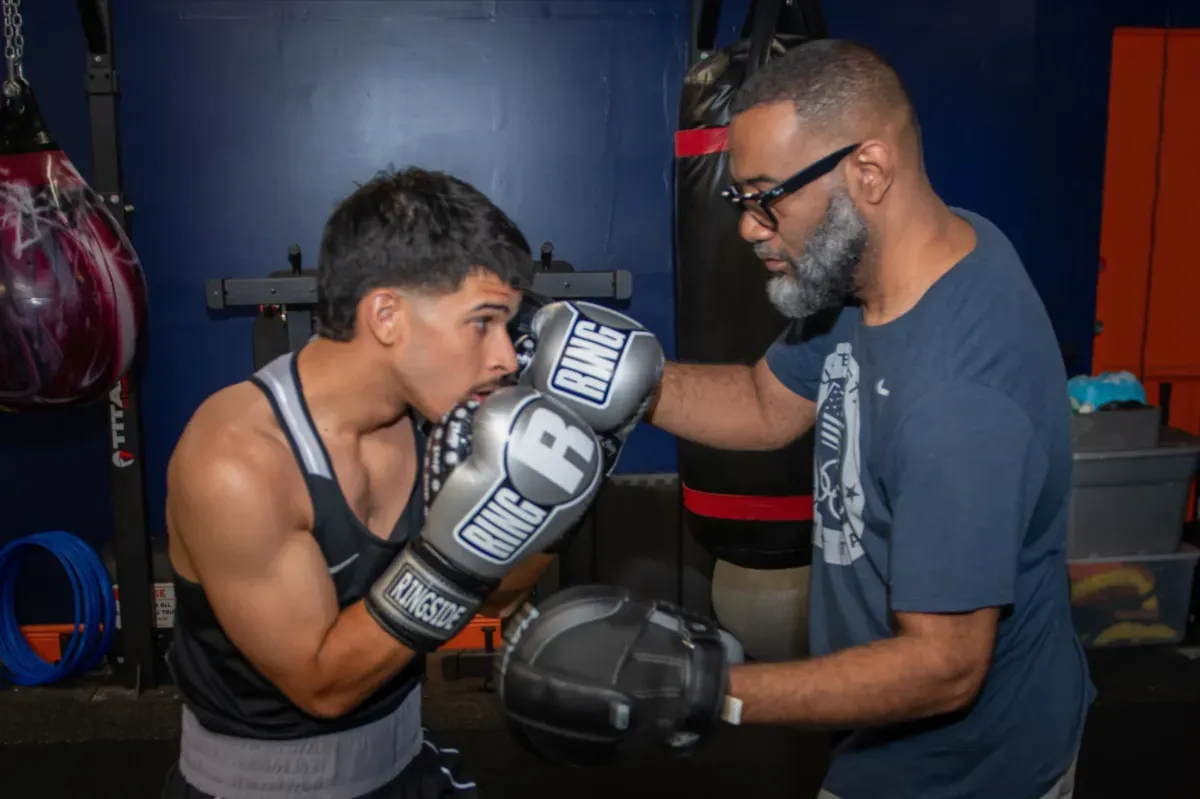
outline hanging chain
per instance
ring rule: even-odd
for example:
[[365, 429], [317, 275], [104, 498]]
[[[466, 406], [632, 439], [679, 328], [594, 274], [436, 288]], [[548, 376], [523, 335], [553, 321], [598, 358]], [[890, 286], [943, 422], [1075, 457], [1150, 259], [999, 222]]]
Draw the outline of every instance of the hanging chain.
[[19, 9], [20, 0], [3, 0], [5, 55], [7, 66], [7, 74], [4, 86], [4, 94], [9, 97], [15, 96], [19, 91], [18, 81], [23, 79], [22, 63], [24, 46], [22, 28], [23, 20]]

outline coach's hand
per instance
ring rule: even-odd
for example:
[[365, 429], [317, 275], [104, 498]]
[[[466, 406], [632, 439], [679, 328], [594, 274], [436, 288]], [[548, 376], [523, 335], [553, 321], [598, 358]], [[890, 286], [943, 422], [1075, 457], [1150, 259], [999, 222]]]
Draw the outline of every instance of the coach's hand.
[[622, 754], [655, 749], [684, 754], [693, 751], [722, 718], [736, 724], [738, 703], [726, 698], [729, 663], [740, 660], [740, 645], [713, 621], [664, 602], [634, 600], [625, 589], [605, 586], [582, 586], [561, 591], [536, 607], [527, 605], [509, 624], [500, 665], [499, 694], [515, 737], [530, 751], [560, 765], [602, 765]]
[[377, 621], [413, 651], [431, 651], [461, 631], [510, 570], [530, 554], [543, 551], [574, 526], [597, 494], [602, 478], [603, 460], [597, 436], [570, 409], [530, 387], [517, 386], [500, 389], [481, 401], [471, 399], [453, 408], [431, 432], [424, 475], [426, 518], [422, 532], [377, 580], [366, 598], [366, 608]]
[[636, 321], [622, 314], [592, 303], [557, 301], [541, 307], [528, 323], [528, 336], [518, 341], [518, 347], [527, 366], [521, 372], [520, 383], [529, 385], [567, 405], [597, 432], [606, 455], [605, 474], [611, 473], [628, 436], [647, 411], [662, 377], [665, 361], [663, 349], [657, 338]]

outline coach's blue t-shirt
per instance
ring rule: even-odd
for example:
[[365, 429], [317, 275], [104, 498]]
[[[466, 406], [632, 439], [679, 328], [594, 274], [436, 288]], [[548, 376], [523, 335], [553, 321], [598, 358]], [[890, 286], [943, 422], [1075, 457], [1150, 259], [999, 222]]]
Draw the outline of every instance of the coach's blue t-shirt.
[[864, 326], [860, 307], [845, 307], [829, 328], [800, 343], [781, 338], [767, 352], [768, 366], [788, 388], [819, 404], [814, 439], [814, 551], [810, 605], [812, 654], [820, 655], [894, 636], [893, 612], [965, 612], [992, 606], [1004, 606], [990, 671], [976, 701], [966, 710], [952, 715], [856, 732], [838, 748], [824, 787], [842, 799], [1038, 799], [1061, 776], [1077, 752], [1087, 709], [1094, 695], [1083, 651], [1071, 624], [1065, 545], [1072, 461], [1065, 371], [1057, 341], [1042, 303], [1010, 242], [999, 229], [977, 214], [955, 210], [976, 229], [976, 247], [930, 288], [912, 310], [886, 325]]

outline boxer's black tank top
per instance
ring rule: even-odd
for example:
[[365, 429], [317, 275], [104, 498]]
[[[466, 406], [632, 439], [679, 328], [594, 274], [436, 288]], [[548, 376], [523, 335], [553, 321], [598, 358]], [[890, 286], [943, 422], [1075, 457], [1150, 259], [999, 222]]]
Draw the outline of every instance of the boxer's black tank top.
[[[382, 717], [397, 708], [419, 682], [425, 666], [423, 657], [419, 657], [348, 715], [334, 719], [315, 718], [303, 712], [249, 663], [223, 632], [201, 586], [174, 575], [176, 598], [174, 637], [168, 661], [182, 699], [208, 731], [253, 739], [293, 739], [320, 735], [356, 727]], [[329, 566], [341, 609], [357, 602], [408, 541], [419, 533], [423, 519], [419, 467], [414, 485], [400, 489], [412, 492], [406, 508], [387, 541], [372, 534], [351, 510], [337, 482], [327, 452], [312, 421], [301, 387], [294, 356], [289, 353], [267, 364], [251, 379], [266, 395], [299, 463], [314, 508], [313, 534]], [[424, 435], [415, 427], [418, 464], [423, 463]]]

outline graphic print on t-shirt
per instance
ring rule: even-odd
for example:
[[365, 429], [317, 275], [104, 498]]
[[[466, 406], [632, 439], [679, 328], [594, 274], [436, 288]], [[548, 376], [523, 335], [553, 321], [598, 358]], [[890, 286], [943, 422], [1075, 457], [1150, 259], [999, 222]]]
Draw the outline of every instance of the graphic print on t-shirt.
[[821, 550], [826, 564], [850, 565], [862, 556], [863, 511], [865, 500], [861, 477], [860, 442], [860, 369], [849, 342], [842, 342], [825, 358], [818, 398], [817, 432], [814, 449], [815, 486], [814, 507], [814, 545]]

